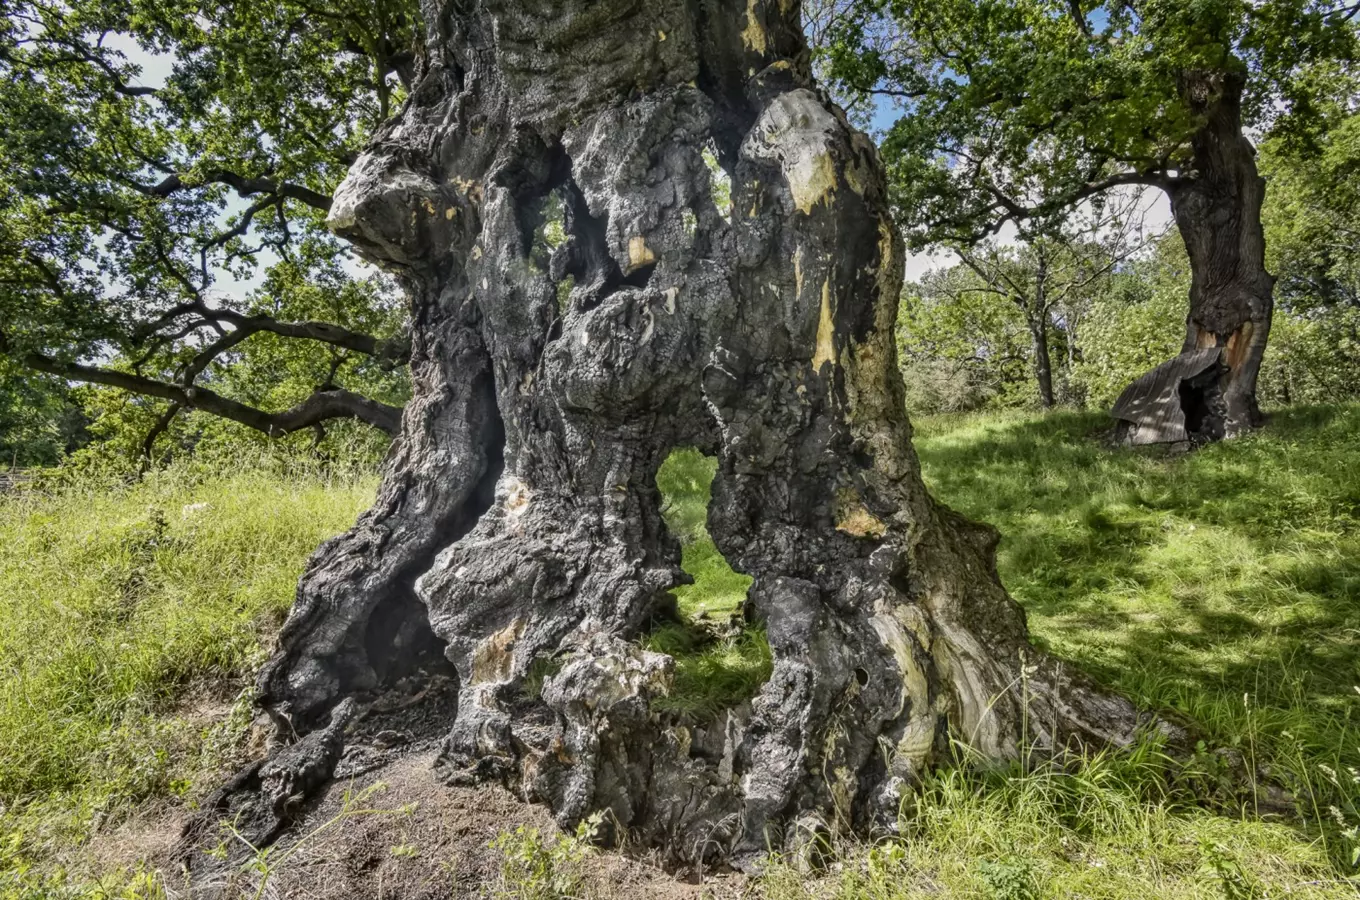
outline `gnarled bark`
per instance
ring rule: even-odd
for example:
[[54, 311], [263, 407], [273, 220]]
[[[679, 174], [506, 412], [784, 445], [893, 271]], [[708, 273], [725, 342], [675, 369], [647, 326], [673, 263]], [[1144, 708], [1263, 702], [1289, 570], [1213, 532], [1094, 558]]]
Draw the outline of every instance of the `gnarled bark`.
[[1240, 434], [1262, 423], [1256, 396], [1256, 385], [1271, 326], [1275, 278], [1265, 270], [1265, 243], [1261, 215], [1266, 183], [1257, 170], [1254, 147], [1242, 132], [1241, 111], [1243, 76], [1187, 73], [1182, 77], [1184, 95], [1204, 123], [1192, 142], [1196, 175], [1171, 191], [1172, 210], [1191, 260], [1192, 282], [1184, 352], [1213, 347], [1223, 348], [1222, 429], [1225, 436]]
[[[471, 0], [426, 6], [429, 62], [404, 112], [377, 138], [336, 194], [330, 221], [373, 259], [401, 274], [414, 299], [414, 395], [377, 504], [354, 530], [321, 548], [305, 575], [278, 653], [261, 676], [262, 702], [301, 733], [317, 726], [339, 699], [371, 690], [429, 626], [457, 673], [460, 694], [443, 755], [447, 778], [501, 778], [570, 823], [596, 810], [675, 860], [754, 856], [812, 830], [895, 823], [901, 791], [960, 742], [989, 760], [1080, 742], [1128, 742], [1138, 719], [1128, 703], [1102, 694], [1028, 645], [1023, 612], [1002, 590], [992, 564], [996, 535], [931, 501], [911, 445], [893, 339], [903, 260], [874, 146], [813, 86], [796, 3], [789, 0]], [[709, 722], [683, 721], [650, 705], [671, 687], [672, 661], [636, 642], [685, 577], [661, 517], [654, 474], [677, 444], [719, 455], [708, 528], [733, 566], [753, 577], [749, 608], [768, 628], [775, 671], [756, 699]], [[712, 146], [732, 180], [731, 221], [715, 206], [703, 148]], [[553, 249], [539, 241], [545, 210], [563, 208], [566, 242]], [[536, 698], [522, 688], [543, 657], [561, 663]]]
[[1271, 327], [1275, 278], [1265, 270], [1265, 244], [1261, 213], [1266, 183], [1257, 170], [1254, 147], [1242, 131], [1242, 98], [1245, 76], [1220, 72], [1184, 72], [1179, 80], [1182, 97], [1201, 123], [1191, 140], [1191, 167], [1167, 185], [1173, 215], [1188, 252], [1192, 277], [1186, 335], [1179, 362], [1188, 363], [1201, 351], [1219, 347], [1217, 377], [1188, 380], [1156, 395], [1159, 379], [1150, 372], [1129, 387], [1116, 403], [1114, 415], [1121, 420], [1121, 434], [1134, 443], [1159, 442], [1163, 435], [1187, 435], [1194, 440], [1214, 440], [1239, 435], [1262, 424], [1256, 393], [1257, 381]]

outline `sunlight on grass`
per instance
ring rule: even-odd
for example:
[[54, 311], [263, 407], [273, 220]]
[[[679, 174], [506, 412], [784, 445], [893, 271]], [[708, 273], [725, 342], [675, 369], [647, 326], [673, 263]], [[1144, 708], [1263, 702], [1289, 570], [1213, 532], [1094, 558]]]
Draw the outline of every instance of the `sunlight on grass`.
[[1291, 828], [1248, 818], [1221, 816], [1179, 801], [1163, 780], [1165, 769], [1154, 753], [1099, 754], [1077, 773], [1052, 770], [1025, 773], [949, 770], [930, 776], [902, 813], [903, 839], [841, 848], [834, 872], [811, 878], [791, 860], [777, 859], [764, 878], [762, 895], [771, 900], [830, 898], [877, 900], [944, 897], [1025, 900], [1032, 898], [1104, 898], [1124, 900], [1198, 900], [1278, 897], [1338, 898], [1355, 896], [1355, 887], [1337, 876], [1321, 847], [1301, 839]]
[[[1110, 448], [1099, 442], [1102, 415], [966, 416], [918, 421], [917, 444], [932, 491], [943, 501], [1001, 529], [1000, 574], [1027, 611], [1035, 639], [1148, 707], [1174, 710], [1198, 727], [1205, 745], [1189, 759], [1171, 760], [1152, 744], [1058, 768], [940, 771], [902, 807], [900, 839], [836, 846], [827, 870], [810, 875], [793, 860], [776, 859], [751, 890], [769, 900], [812, 898], [1179, 898], [1353, 897], [1360, 818], [1360, 694], [1360, 405], [1282, 411], [1261, 434], [1187, 455]], [[201, 793], [239, 749], [251, 713], [246, 685], [289, 606], [304, 560], [325, 537], [346, 527], [370, 501], [375, 480], [367, 475], [245, 467], [232, 475], [170, 471], [139, 485], [0, 499], [0, 897], [154, 896], [154, 884], [76, 893], [59, 869], [83, 840], [142, 802]], [[676, 588], [681, 621], [657, 624], [643, 643], [676, 658], [675, 690], [657, 709], [698, 722], [751, 697], [770, 674], [769, 649], [761, 630], [742, 621], [741, 610], [750, 579], [730, 569], [704, 528], [715, 462], [690, 449], [676, 452], [657, 475], [667, 521], [695, 583]], [[1263, 808], [1225, 786], [1230, 758], [1288, 791]]]
[[1280, 410], [1263, 432], [1187, 454], [1110, 448], [1098, 442], [1103, 416], [1067, 414], [1036, 418], [1003, 415], [929, 419], [918, 423], [917, 444], [932, 491], [944, 502], [998, 527], [1003, 535], [998, 564], [1005, 585], [1026, 608], [1035, 638], [1150, 708], [1171, 708], [1189, 716], [1212, 745], [1251, 753], [1299, 799], [1313, 834], [1350, 870], [1349, 841], [1332, 825], [1360, 820], [1360, 790], [1349, 771], [1360, 766], [1360, 737], [1353, 724], [1360, 711], [1360, 647], [1360, 406]]
[[371, 502], [376, 479], [368, 475], [278, 472], [246, 467], [236, 475], [197, 477], [183, 471], [160, 472], [137, 486], [0, 497], [0, 778], [0, 891], [29, 854], [51, 853], [77, 846], [96, 823], [114, 821], [129, 804], [156, 797], [182, 797], [208, 786], [232, 760], [251, 717], [249, 683], [292, 600], [304, 561], [324, 539], [343, 529]]
[[752, 579], [733, 570], [713, 542], [705, 526], [717, 461], [687, 447], [674, 451], [658, 471], [657, 484], [663, 498], [663, 518], [682, 546], [682, 567], [695, 581], [674, 589], [681, 621], [658, 624], [642, 641], [646, 648], [675, 658], [675, 677], [671, 695], [654, 701], [653, 707], [703, 721], [753, 696], [770, 676], [773, 662], [764, 629], [744, 622], [741, 611]]
[[[994, 414], [942, 417], [917, 421], [916, 445], [934, 496], [1001, 529], [1000, 574], [1026, 609], [1035, 639], [1148, 707], [1176, 710], [1198, 728], [1205, 741], [1190, 758], [1170, 758], [1152, 744], [1088, 759], [1080, 767], [936, 772], [902, 807], [901, 839], [835, 847], [831, 870], [811, 878], [795, 859], [776, 859], [760, 886], [769, 899], [838, 898], [1178, 898], [1354, 897], [1360, 830], [1360, 737], [1352, 724], [1360, 712], [1360, 460], [1360, 406], [1281, 411], [1261, 434], [1188, 454], [1111, 448], [1100, 441], [1109, 420], [1100, 414]], [[1267, 805], [1243, 799], [1242, 770], [1279, 787]]]

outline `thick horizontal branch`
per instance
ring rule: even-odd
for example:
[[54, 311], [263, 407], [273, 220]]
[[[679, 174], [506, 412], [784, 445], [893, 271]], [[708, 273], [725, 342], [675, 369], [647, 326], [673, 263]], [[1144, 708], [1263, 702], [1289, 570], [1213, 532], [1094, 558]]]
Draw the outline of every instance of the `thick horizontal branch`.
[[266, 332], [285, 337], [307, 339], [329, 344], [383, 360], [404, 361], [408, 352], [401, 341], [383, 340], [330, 323], [318, 321], [280, 321], [264, 315], [246, 316], [228, 311], [214, 314], [219, 320], [230, 324], [239, 330], [244, 329], [252, 333]]
[[[366, 355], [388, 364], [405, 363], [409, 358], [409, 345], [400, 339], [381, 339], [331, 323], [316, 321], [281, 321], [266, 315], [247, 315], [229, 310], [213, 310], [200, 301], [193, 301], [175, 307], [140, 330], [138, 340], [143, 341], [187, 315], [195, 315], [194, 328], [217, 325], [221, 334], [220, 339], [204, 348], [191, 366], [197, 366], [196, 376], [212, 359], [254, 334], [264, 332], [290, 338], [313, 340]], [[226, 332], [219, 327], [225, 323], [234, 329]]]
[[32, 369], [72, 380], [115, 387], [134, 393], [168, 400], [185, 408], [198, 410], [236, 422], [271, 436], [280, 436], [311, 427], [329, 420], [344, 418], [357, 419], [395, 436], [400, 428], [400, 409], [342, 389], [318, 391], [290, 409], [277, 413], [269, 413], [228, 398], [202, 387], [187, 387], [128, 373], [75, 363], [67, 363], [39, 353], [26, 353], [17, 357], [18, 361]]
[[235, 328], [205, 347], [196, 355], [182, 375], [183, 383], [190, 384], [218, 356], [257, 333], [271, 333], [284, 337], [317, 341], [373, 357], [384, 363], [393, 364], [406, 361], [409, 356], [409, 346], [399, 341], [382, 340], [329, 323], [313, 321], [297, 322], [282, 322], [267, 316], [246, 316], [229, 312], [216, 313], [218, 320], [232, 324]]
[[171, 174], [154, 186], [140, 186], [139, 190], [149, 196], [167, 197], [179, 191], [209, 183], [224, 184], [234, 189], [241, 197], [265, 193], [294, 200], [324, 211], [329, 211], [332, 204], [331, 197], [300, 185], [277, 181], [268, 177], [248, 178], [228, 170], [218, 169], [204, 174], [200, 182], [192, 184], [185, 182], [179, 174]]

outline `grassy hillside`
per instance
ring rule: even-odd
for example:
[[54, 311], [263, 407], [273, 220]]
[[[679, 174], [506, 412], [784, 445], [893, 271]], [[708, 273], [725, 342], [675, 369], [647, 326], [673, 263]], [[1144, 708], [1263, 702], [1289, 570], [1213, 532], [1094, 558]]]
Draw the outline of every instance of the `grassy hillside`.
[[[1360, 407], [1353, 405], [1280, 411], [1262, 434], [1188, 454], [1112, 449], [1099, 441], [1108, 419], [1088, 414], [947, 416], [917, 421], [916, 443], [931, 489], [942, 501], [1001, 530], [999, 570], [1008, 588], [1025, 607], [1036, 640], [1149, 707], [1177, 709], [1203, 732], [1204, 750], [1188, 763], [1172, 763], [1152, 747], [1092, 760], [1082, 771], [943, 775], [927, 785], [906, 824], [909, 839], [873, 848], [844, 848], [839, 874], [811, 882], [789, 865], [777, 867], [765, 885], [772, 897], [1046, 897], [1157, 898], [1354, 897], [1360, 796], [1360, 444]], [[1232, 783], [1229, 773], [1239, 755], [1294, 795]]]
[[178, 802], [202, 791], [239, 752], [251, 715], [247, 685], [288, 608], [304, 561], [323, 539], [347, 527], [371, 500], [376, 480], [367, 475], [338, 475], [271, 466], [264, 459], [233, 476], [203, 475], [184, 470], [161, 474], [133, 487], [76, 487], [50, 495], [13, 495], [0, 500], [0, 877], [0, 897], [49, 896], [65, 885], [60, 865], [91, 831], [118, 823], [137, 803]]
[[937, 496], [969, 515], [990, 522], [1003, 532], [998, 565], [1005, 584], [1029, 612], [1031, 626], [1040, 642], [1148, 706], [1180, 710], [1201, 726], [1210, 742], [1270, 756], [1279, 774], [1306, 796], [1323, 789], [1308, 783], [1321, 765], [1343, 775], [1360, 764], [1360, 643], [1360, 408], [1354, 405], [1280, 411], [1264, 433], [1185, 455], [1104, 448], [1089, 437], [1106, 423], [1100, 416], [1058, 415], [1043, 419], [971, 418], [922, 422], [918, 442], [928, 480]]
[[[1151, 746], [1092, 759], [1080, 770], [942, 774], [923, 787], [904, 819], [904, 840], [840, 849], [830, 870], [815, 878], [778, 859], [755, 890], [775, 900], [808, 897], [1180, 898], [1351, 897], [1359, 813], [1360, 621], [1360, 406], [1281, 412], [1263, 434], [1186, 455], [1110, 449], [1092, 438], [1104, 419], [1086, 415], [950, 417], [918, 422], [917, 442], [932, 489], [949, 504], [1002, 530], [1000, 573], [1027, 610], [1037, 640], [1147, 705], [1177, 709], [1203, 731], [1204, 751], [1188, 762], [1170, 762]], [[186, 803], [236, 760], [248, 741], [249, 677], [281, 620], [306, 557], [324, 537], [347, 526], [372, 497], [372, 476], [272, 466], [247, 466], [231, 475], [167, 472], [139, 485], [0, 499], [0, 897], [145, 896], [154, 889], [122, 874], [96, 888], [74, 848], [143, 809]], [[748, 694], [767, 671], [757, 631], [723, 630], [748, 582], [728, 569], [701, 529], [712, 463], [693, 453], [673, 460], [658, 479], [696, 584], [679, 592], [682, 613], [709, 635], [686, 655], [694, 715]], [[1227, 758], [1238, 755], [1290, 790], [1295, 809], [1282, 794], [1229, 783]], [[684, 639], [684, 629], [650, 636], [655, 644]]]

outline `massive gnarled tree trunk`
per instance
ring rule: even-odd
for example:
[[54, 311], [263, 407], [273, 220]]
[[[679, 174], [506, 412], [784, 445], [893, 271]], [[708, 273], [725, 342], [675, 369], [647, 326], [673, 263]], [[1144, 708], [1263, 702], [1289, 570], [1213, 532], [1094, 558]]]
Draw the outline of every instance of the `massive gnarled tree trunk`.
[[1265, 242], [1261, 215], [1266, 185], [1256, 166], [1254, 148], [1242, 129], [1243, 76], [1221, 72], [1185, 72], [1180, 79], [1180, 91], [1187, 106], [1200, 122], [1191, 142], [1192, 161], [1188, 170], [1165, 185], [1172, 211], [1189, 256], [1192, 278], [1186, 336], [1181, 356], [1137, 380], [1116, 403], [1114, 415], [1130, 425], [1124, 431], [1134, 443], [1168, 440], [1210, 440], [1239, 435], [1262, 424], [1256, 395], [1257, 381], [1271, 327], [1275, 278], [1265, 270]]
[[[255, 773], [268, 790], [299, 793], [335, 760], [339, 726], [318, 730], [341, 698], [362, 700], [433, 647], [457, 669], [458, 699], [443, 751], [447, 778], [500, 778], [570, 823], [596, 810], [675, 860], [750, 857], [794, 839], [802, 827], [839, 829], [895, 820], [902, 790], [958, 742], [993, 760], [1076, 742], [1131, 740], [1136, 713], [1028, 646], [1023, 613], [1001, 588], [992, 562], [996, 535], [931, 501], [911, 446], [893, 340], [903, 260], [874, 148], [812, 84], [797, 0], [427, 0], [428, 60], [405, 111], [383, 130], [338, 191], [330, 221], [339, 232], [402, 278], [412, 297], [414, 393], [375, 508], [313, 557], [275, 655], [260, 676], [260, 699], [289, 733], [313, 734]], [[636, 638], [671, 606], [668, 590], [686, 580], [661, 516], [654, 474], [669, 452], [684, 444], [719, 456], [708, 528], [733, 567], [754, 577], [748, 611], [767, 626], [774, 673], [756, 698], [708, 722], [682, 721], [650, 705], [671, 687], [671, 658], [641, 649]], [[732, 181], [731, 217], [716, 207], [703, 151], [711, 147]], [[560, 663], [537, 697], [523, 690], [525, 679], [546, 656]], [[561, 209], [566, 240], [554, 248], [543, 240], [545, 217]]]

